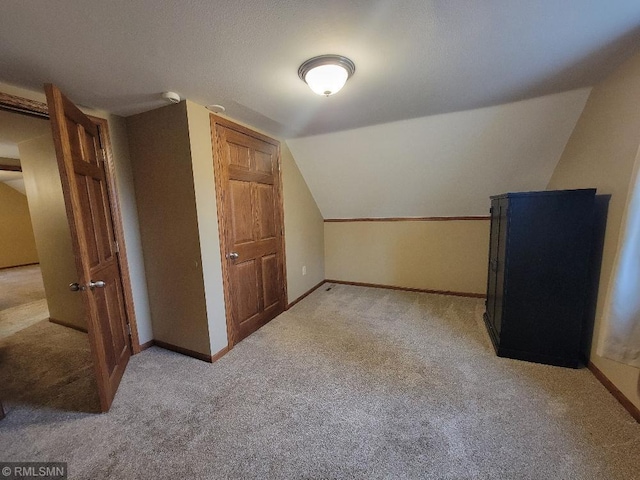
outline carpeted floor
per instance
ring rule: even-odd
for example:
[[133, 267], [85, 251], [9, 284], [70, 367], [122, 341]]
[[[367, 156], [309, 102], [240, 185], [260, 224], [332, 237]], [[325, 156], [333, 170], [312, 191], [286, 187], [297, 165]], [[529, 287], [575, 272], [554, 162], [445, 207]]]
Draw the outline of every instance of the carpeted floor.
[[49, 319], [49, 314], [41, 272], [39, 264], [29, 266], [0, 269], [0, 338], [5, 338], [19, 331], [44, 319]]
[[[44, 408], [82, 412], [100, 412], [89, 343], [87, 334], [43, 320], [4, 339], [0, 338], [0, 397], [7, 408], [12, 405], [34, 411]], [[0, 437], [3, 427], [0, 423]]]
[[69, 461], [70, 478], [102, 479], [345, 478], [524, 479], [638, 479], [640, 475], [640, 427], [587, 370], [573, 370], [496, 358], [481, 323], [482, 300], [335, 285], [328, 291], [326, 285], [235, 347], [232, 351], [213, 365], [154, 347], [132, 358], [110, 413], [101, 415], [64, 411], [47, 402], [10, 401], [7, 418], [0, 423], [0, 460]]

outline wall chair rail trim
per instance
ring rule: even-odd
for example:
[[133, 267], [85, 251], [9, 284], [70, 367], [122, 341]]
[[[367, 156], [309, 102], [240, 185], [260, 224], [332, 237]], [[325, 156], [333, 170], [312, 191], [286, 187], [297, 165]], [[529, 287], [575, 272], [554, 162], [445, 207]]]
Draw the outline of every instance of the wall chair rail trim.
[[359, 218], [334, 218], [324, 219], [324, 223], [349, 222], [394, 222], [417, 221], [467, 221], [486, 220], [490, 220], [490, 216], [434, 216], [432, 217], [381, 217]]

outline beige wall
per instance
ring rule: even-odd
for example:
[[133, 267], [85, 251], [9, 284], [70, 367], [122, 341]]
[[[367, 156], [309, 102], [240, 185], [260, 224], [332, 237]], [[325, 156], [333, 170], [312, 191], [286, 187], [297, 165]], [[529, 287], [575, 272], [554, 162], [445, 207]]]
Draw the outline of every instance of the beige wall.
[[82, 296], [69, 290], [68, 285], [78, 280], [71, 238], [52, 135], [48, 134], [18, 144], [19, 148], [24, 180], [40, 263], [49, 311], [51, 318], [86, 331], [86, 319]]
[[[290, 303], [325, 279], [324, 244], [324, 229], [323, 218], [311, 193], [295, 162], [293, 157], [286, 143], [282, 141], [281, 146], [282, 176], [283, 182], [286, 264], [288, 296], [288, 302]], [[302, 272], [302, 266], [306, 267], [306, 276]]]
[[451, 220], [453, 221], [325, 222], [325, 266], [327, 279], [369, 283], [412, 288], [485, 294], [486, 288], [490, 220]]
[[201, 251], [202, 273], [204, 281], [204, 289], [211, 349], [214, 354], [226, 347], [228, 343], [227, 337], [221, 257], [216, 202], [210, 120], [210, 112], [203, 106], [186, 101], [193, 175]]
[[640, 55], [636, 55], [620, 67], [604, 81], [593, 89], [582, 114], [547, 187], [553, 189], [597, 187], [599, 194], [611, 194], [606, 231], [591, 360], [636, 406], [640, 407], [640, 370], [598, 356], [595, 351], [601, 331], [603, 305], [609, 284], [634, 162], [640, 145], [640, 109], [637, 104], [640, 99]]
[[139, 338], [140, 343], [146, 343], [154, 338], [151, 320], [142, 248], [136, 199], [126, 126], [125, 118], [101, 112], [93, 112], [97, 116], [106, 118], [109, 122], [110, 136], [118, 195], [125, 241], [134, 307]]
[[[126, 118], [134, 179], [152, 321], [155, 339], [206, 355], [211, 355], [197, 217], [186, 103], [182, 102]], [[211, 206], [215, 209], [215, 197]]]
[[26, 196], [4, 183], [0, 183], [0, 268], [11, 267], [39, 262]]

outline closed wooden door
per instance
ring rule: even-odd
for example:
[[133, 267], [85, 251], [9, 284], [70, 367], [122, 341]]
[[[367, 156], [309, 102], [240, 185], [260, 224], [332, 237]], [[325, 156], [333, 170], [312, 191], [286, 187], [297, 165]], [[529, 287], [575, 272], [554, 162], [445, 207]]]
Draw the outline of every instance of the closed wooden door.
[[52, 84], [45, 87], [57, 158], [63, 187], [66, 208], [74, 249], [78, 278], [74, 288], [83, 296], [87, 314], [88, 334], [93, 355], [94, 364], [102, 411], [109, 409], [131, 354], [131, 345], [113, 224], [113, 218], [109, 200], [105, 170], [103, 142], [99, 127], [86, 116]]
[[219, 223], [221, 227], [221, 242], [229, 347], [234, 345], [282, 312], [285, 308], [286, 300], [282, 206], [281, 197], [279, 142], [213, 115], [211, 120], [214, 151]]

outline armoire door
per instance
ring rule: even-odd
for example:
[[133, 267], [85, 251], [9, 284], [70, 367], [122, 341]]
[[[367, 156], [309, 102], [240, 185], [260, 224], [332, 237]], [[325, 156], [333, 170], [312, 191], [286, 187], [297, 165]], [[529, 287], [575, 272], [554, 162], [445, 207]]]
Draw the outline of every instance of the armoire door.
[[229, 347], [234, 345], [285, 310], [286, 296], [284, 260], [283, 221], [281, 194], [279, 142], [212, 114], [211, 121], [214, 150], [219, 222], [221, 229], [221, 242]]
[[506, 267], [506, 255], [508, 227], [508, 199], [501, 199], [498, 203], [498, 212], [497, 251], [495, 265], [495, 279], [496, 283], [495, 294], [495, 305], [493, 319], [493, 327], [498, 337], [502, 329], [502, 321], [504, 310], [505, 275]]
[[499, 230], [500, 230], [499, 202], [493, 199], [491, 207], [490, 241], [488, 263], [488, 276], [487, 287], [486, 310], [486, 314], [491, 325], [493, 325], [493, 318], [495, 314], [496, 292], [496, 277], [497, 267]]
[[504, 303], [504, 287], [508, 220], [507, 216], [508, 202], [506, 199], [493, 199], [491, 209], [491, 223], [487, 289], [486, 312], [489, 323], [495, 334], [495, 340], [498, 341], [502, 326], [502, 319]]

